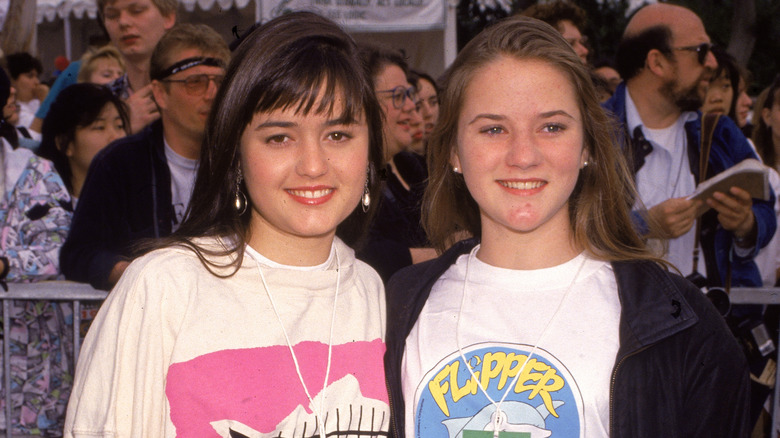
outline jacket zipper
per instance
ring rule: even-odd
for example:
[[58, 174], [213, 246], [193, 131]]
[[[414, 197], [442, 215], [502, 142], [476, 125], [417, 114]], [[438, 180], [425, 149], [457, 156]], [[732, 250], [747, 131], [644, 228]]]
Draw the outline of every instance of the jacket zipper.
[[610, 389], [609, 406], [609, 436], [612, 437], [614, 432], [614, 403], [613, 403], [615, 387], [616, 377], [619, 369], [626, 360], [631, 357], [649, 348], [655, 344], [651, 344], [643, 347], [628, 354], [621, 359], [614, 368], [612, 374]]
[[395, 415], [393, 415], [393, 408], [392, 393], [389, 385], [389, 381], [385, 372], [385, 380], [388, 396], [388, 401], [390, 420], [391, 424], [390, 425], [390, 429], [394, 431], [392, 437], [397, 438], [399, 437], [398, 432], [398, 427], [397, 427]]

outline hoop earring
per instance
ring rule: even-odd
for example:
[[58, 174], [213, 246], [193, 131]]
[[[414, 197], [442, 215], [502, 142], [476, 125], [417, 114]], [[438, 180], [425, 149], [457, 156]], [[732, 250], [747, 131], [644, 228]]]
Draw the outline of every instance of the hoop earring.
[[361, 200], [362, 212], [367, 213], [369, 209], [371, 201], [369, 186], [370, 171], [371, 170], [367, 169], [367, 175], [364, 187], [364, 192], [362, 196]]
[[243, 175], [239, 166], [238, 175], [235, 187], [235, 195], [234, 206], [237, 212], [238, 212], [238, 216], [242, 216], [246, 211], [248, 203], [247, 199], [244, 193], [240, 190], [240, 185], [243, 180]]

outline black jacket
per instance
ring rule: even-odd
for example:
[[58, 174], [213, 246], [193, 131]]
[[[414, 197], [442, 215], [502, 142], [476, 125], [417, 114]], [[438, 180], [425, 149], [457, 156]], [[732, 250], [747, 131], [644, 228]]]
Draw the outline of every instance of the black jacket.
[[[610, 401], [610, 436], [631, 438], [652, 437], [748, 437], [749, 372], [744, 354], [721, 317], [703, 294], [689, 282], [651, 262], [637, 261], [633, 262], [613, 262], [621, 306], [620, 331], [620, 346], [612, 373]], [[436, 281], [461, 255], [469, 252], [477, 242], [470, 240], [459, 243], [435, 260], [411, 266], [397, 273], [387, 287], [387, 326], [385, 365], [391, 409], [391, 436], [404, 437], [404, 403], [401, 387], [401, 365], [406, 339], [414, 325]]]
[[170, 172], [165, 155], [162, 122], [156, 121], [137, 134], [116, 141], [99, 152], [92, 161], [74, 215], [69, 235], [60, 253], [60, 264], [63, 274], [70, 280], [89, 283], [97, 289], [110, 289], [108, 278], [111, 270], [116, 263], [131, 256], [133, 244], [144, 238], [162, 237], [170, 235], [175, 217], [172, 202]]

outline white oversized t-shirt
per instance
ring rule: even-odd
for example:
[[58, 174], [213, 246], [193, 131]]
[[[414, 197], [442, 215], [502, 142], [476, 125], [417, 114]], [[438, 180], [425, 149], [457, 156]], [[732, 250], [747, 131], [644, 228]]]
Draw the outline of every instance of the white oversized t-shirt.
[[[511, 387], [501, 407], [505, 415], [505, 430], [522, 433], [513, 437], [603, 437], [608, 435], [610, 378], [619, 345], [618, 329], [620, 310], [616, 281], [610, 264], [580, 255], [560, 266], [530, 271], [502, 269], [487, 264], [472, 255], [468, 272], [465, 306], [460, 310], [469, 255], [463, 255], [436, 282], [418, 320], [407, 339], [402, 368], [402, 387], [406, 410], [406, 437], [416, 437], [477, 437], [476, 431], [492, 431], [491, 418], [496, 408], [479, 388], [464, 363], [458, 350], [459, 345], [474, 374], [497, 403]], [[511, 382], [549, 322], [549, 326], [537, 349], [513, 386]], [[579, 269], [576, 281], [564, 300], [556, 317], [550, 320]], [[455, 338], [459, 319], [459, 343]]]
[[[69, 403], [64, 432], [66, 437], [208, 437], [313, 436], [319, 433], [316, 418], [301, 384], [285, 338], [259, 276], [257, 260], [247, 253], [239, 271], [228, 279], [208, 273], [191, 250], [170, 248], [150, 253], [132, 263], [101, 308], [84, 342]], [[389, 407], [383, 367], [385, 316], [384, 290], [379, 276], [367, 265], [355, 259], [353, 250], [336, 238], [330, 259], [317, 270], [263, 265], [265, 277], [296, 354], [303, 378], [318, 410], [326, 371], [335, 285], [340, 281], [329, 379], [324, 402], [325, 429], [328, 437], [365, 436], [381, 435], [389, 429]]]

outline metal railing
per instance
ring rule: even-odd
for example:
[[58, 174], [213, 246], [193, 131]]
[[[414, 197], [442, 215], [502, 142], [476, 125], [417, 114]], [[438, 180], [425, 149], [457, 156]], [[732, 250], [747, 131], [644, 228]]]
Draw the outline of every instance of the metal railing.
[[[30, 300], [73, 301], [73, 359], [74, 365], [78, 363], [78, 355], [80, 348], [80, 328], [81, 322], [80, 301], [97, 301], [104, 300], [109, 292], [94, 289], [88, 284], [65, 281], [50, 281], [34, 283], [16, 283], [8, 284], [8, 292], [0, 291], [0, 297], [3, 301], [2, 307], [3, 323], [3, 357], [5, 397], [6, 434], [8, 438], [12, 437], [12, 408], [10, 387], [11, 383], [10, 360], [10, 300]], [[780, 305], [780, 288], [731, 288], [730, 299], [733, 304], [747, 304]], [[777, 431], [780, 419], [775, 415], [780, 397], [780, 367], [778, 365], [772, 405], [772, 430]], [[780, 345], [777, 349], [777, 363], [780, 364]]]
[[[780, 288], [732, 288], [730, 292], [730, 299], [732, 304], [747, 304], [776, 305], [780, 304]], [[776, 361], [777, 367], [770, 414], [772, 418], [772, 428], [769, 436], [776, 436], [780, 420], [777, 415], [778, 403], [778, 398], [780, 398], [780, 344], [776, 348]]]
[[0, 297], [3, 301], [2, 305], [3, 327], [3, 366], [5, 394], [6, 437], [11, 438], [13, 429], [12, 422], [11, 382], [10, 337], [11, 320], [10, 315], [11, 300], [38, 300], [61, 301], [73, 301], [73, 363], [77, 365], [80, 346], [80, 328], [81, 322], [80, 301], [100, 301], [106, 298], [108, 292], [94, 289], [88, 284], [65, 281], [48, 281], [33, 283], [9, 283], [7, 292], [0, 291]]

